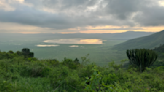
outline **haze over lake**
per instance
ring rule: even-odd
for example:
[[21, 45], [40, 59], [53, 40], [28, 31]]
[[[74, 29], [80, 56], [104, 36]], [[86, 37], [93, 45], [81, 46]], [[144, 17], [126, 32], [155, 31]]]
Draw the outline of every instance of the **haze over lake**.
[[51, 43], [64, 44], [103, 44], [103, 40], [99, 39], [55, 39], [53, 40], [46, 40], [43, 42], [47, 43]]
[[89, 58], [91, 62], [95, 62], [99, 65], [105, 65], [112, 60], [119, 61], [125, 58], [126, 58], [126, 54], [123, 52], [124, 53], [119, 53], [111, 48], [115, 45], [126, 41], [129, 39], [132, 39], [146, 35], [152, 34], [151, 33], [131, 32], [125, 32], [127, 33], [109, 34], [0, 34], [0, 50], [2, 51], [6, 51], [13, 50], [14, 52], [23, 50], [21, 49], [24, 48], [28, 48], [31, 50], [30, 51], [34, 52], [34, 57], [38, 58], [39, 59], [56, 59], [60, 61], [61, 61], [65, 58], [64, 57], [72, 59], [78, 58], [79, 59], [89, 54]]

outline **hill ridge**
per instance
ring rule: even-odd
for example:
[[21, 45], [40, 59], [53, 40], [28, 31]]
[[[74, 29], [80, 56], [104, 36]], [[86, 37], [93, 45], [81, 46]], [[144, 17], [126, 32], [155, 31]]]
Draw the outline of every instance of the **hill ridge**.
[[164, 37], [164, 30], [161, 31], [153, 34], [152, 34], [148, 36], [145, 36], [134, 39], [127, 40], [127, 41], [120, 44], [115, 45], [113, 48], [113, 49], [122, 50], [130, 49], [141, 48], [153, 49], [155, 47], [159, 46], [160, 44], [164, 44], [164, 39], [163, 41]]

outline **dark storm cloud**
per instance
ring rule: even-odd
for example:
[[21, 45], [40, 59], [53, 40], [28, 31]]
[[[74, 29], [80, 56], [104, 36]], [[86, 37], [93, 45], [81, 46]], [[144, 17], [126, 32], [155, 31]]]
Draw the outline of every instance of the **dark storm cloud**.
[[0, 17], [0, 21], [3, 22], [16, 22], [21, 24], [30, 25], [38, 26], [43, 27], [48, 27], [56, 29], [59, 29], [63, 27], [62, 25], [66, 25], [65, 26], [71, 22], [71, 21], [68, 17], [64, 15], [56, 14], [47, 13], [42, 11], [38, 11], [34, 9], [25, 7], [22, 7], [25, 9], [21, 10], [17, 10], [8, 12], [4, 11], [0, 11], [1, 12]]
[[102, 18], [100, 19], [93, 15], [94, 16], [86, 16], [88, 17], [82, 16], [69, 16], [65, 14], [60, 13], [56, 14], [53, 14], [42, 11], [39, 11], [35, 9], [27, 7], [23, 7], [23, 10], [19, 9], [18, 9], [14, 11], [10, 11], [6, 12], [7, 11], [1, 11], [0, 17], [0, 21], [3, 22], [16, 22], [22, 24], [28, 25], [32, 25], [42, 27], [46, 27], [56, 29], [64, 29], [78, 27], [84, 27], [88, 25], [96, 26], [99, 25], [121, 25], [127, 23], [127, 21], [121, 22], [120, 22], [117, 20], [114, 21], [110, 19]]
[[[120, 20], [129, 20], [131, 17], [131, 20], [135, 22], [136, 23], [137, 23], [141, 26], [155, 26], [164, 25], [164, 6], [159, 6], [159, 5], [158, 1], [161, 1], [159, 0], [107, 0], [108, 2], [107, 9], [106, 7], [107, 12], [111, 14]], [[136, 14], [134, 17], [133, 14], [134, 14], [136, 13]]]
[[164, 25], [164, 7], [155, 6], [151, 7], [147, 8], [147, 7], [142, 9], [145, 11], [138, 14], [138, 15], [134, 17], [134, 20], [140, 24], [142, 26], [160, 26]]
[[143, 12], [146, 10], [142, 10], [146, 7], [150, 7], [151, 5], [156, 3], [157, 4], [155, 0], [106, 0], [104, 1], [108, 2], [108, 4], [106, 10], [107, 12], [118, 18], [122, 20], [127, 19], [129, 19], [133, 13], [140, 11], [144, 11]]
[[[5, 11], [1, 10], [0, 13], [0, 22], [14, 22], [27, 25], [32, 25], [46, 28], [59, 29], [63, 29], [81, 27], [92, 26], [96, 26], [111, 25], [118, 26], [127, 25], [132, 27], [138, 24], [141, 26], [153, 26], [164, 25], [164, 7], [158, 5], [158, 0], [25, 0], [25, 3], [31, 3], [34, 7], [30, 7], [21, 5], [15, 5], [16, 9], [15, 11]], [[56, 13], [50, 13], [46, 11], [41, 11], [44, 9], [50, 9], [54, 11]]]
[[63, 9], [66, 10], [64, 9], [77, 8], [82, 8], [83, 9], [87, 7], [87, 6], [91, 6], [95, 5], [98, 0], [44, 0], [43, 3], [43, 5], [47, 6], [45, 7], [56, 8]]

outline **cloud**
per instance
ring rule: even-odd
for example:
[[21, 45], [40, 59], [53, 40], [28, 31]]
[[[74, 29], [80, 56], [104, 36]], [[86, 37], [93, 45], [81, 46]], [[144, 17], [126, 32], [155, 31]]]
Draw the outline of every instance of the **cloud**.
[[1, 1], [0, 2], [0, 10], [10, 11], [14, 11], [15, 9], [15, 8], [11, 6], [4, 0], [3, 0]]
[[104, 28], [102, 29], [87, 29], [90, 30], [142, 30], [144, 28]]
[[134, 17], [134, 20], [140, 24], [142, 26], [160, 26], [164, 25], [164, 12], [161, 11], [164, 11], [164, 7], [154, 6], [153, 7], [147, 8], [144, 9], [144, 12], [141, 13]]
[[[44, 30], [44, 29], [48, 29], [47, 32], [77, 32], [89, 30], [91, 29], [85, 29], [89, 26], [95, 27], [98, 26], [104, 26], [108, 25], [115, 26], [120, 26], [120, 28], [111, 28], [93, 29], [96, 30], [105, 30], [103, 31], [110, 30], [138, 30], [143, 29], [140, 27], [151, 26], [163, 26], [164, 24], [164, 13], [161, 11], [164, 11], [164, 7], [161, 0], [1, 0], [0, 3], [0, 22], [9, 23], [15, 23], [20, 25], [31, 26]], [[130, 26], [127, 28], [121, 28], [124, 26]]]

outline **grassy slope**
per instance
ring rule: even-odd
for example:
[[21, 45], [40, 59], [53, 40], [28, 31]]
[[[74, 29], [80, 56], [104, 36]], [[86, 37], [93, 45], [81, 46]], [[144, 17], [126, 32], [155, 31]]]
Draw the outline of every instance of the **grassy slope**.
[[120, 44], [115, 45], [115, 47], [113, 48], [120, 50], [132, 49], [139, 48], [147, 48], [151, 49], [155, 47], [161, 45], [159, 44], [164, 44], [164, 40], [163, 42], [164, 36], [164, 30], [162, 31], [161, 31], [157, 33], [155, 33], [151, 35], [147, 36], [134, 39], [129, 40]]

